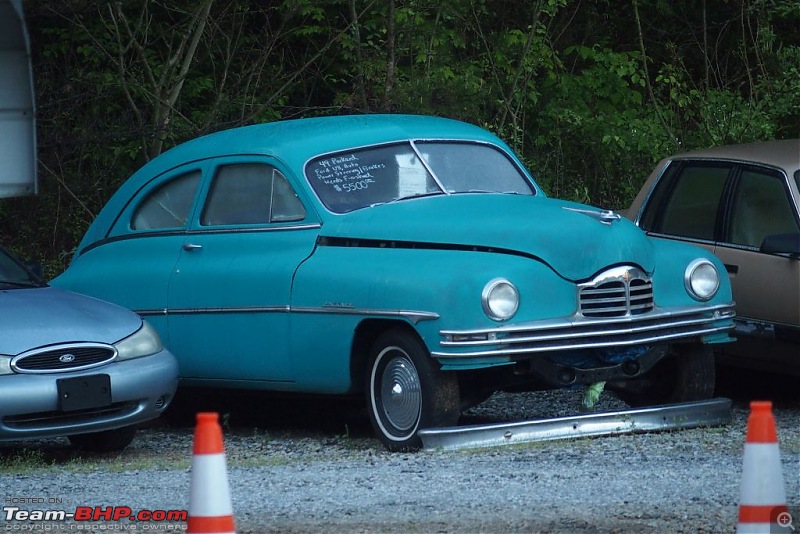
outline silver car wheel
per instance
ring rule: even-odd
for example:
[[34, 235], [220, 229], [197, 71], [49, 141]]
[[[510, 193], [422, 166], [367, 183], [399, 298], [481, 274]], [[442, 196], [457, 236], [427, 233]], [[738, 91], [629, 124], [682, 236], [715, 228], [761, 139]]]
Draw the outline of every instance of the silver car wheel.
[[422, 396], [420, 380], [416, 369], [408, 356], [397, 347], [389, 347], [386, 351], [396, 351], [400, 354], [394, 357], [387, 363], [381, 378], [380, 391], [381, 402], [387, 421], [399, 431], [404, 433], [416, 427], [420, 417], [422, 406]]
[[419, 337], [404, 326], [383, 332], [374, 342], [366, 375], [366, 391], [369, 416], [378, 437], [387, 448], [393, 451], [418, 449], [422, 443], [416, 432], [421, 428], [453, 425], [458, 421], [460, 402], [458, 378], [454, 373], [441, 371], [437, 362], [433, 360]]

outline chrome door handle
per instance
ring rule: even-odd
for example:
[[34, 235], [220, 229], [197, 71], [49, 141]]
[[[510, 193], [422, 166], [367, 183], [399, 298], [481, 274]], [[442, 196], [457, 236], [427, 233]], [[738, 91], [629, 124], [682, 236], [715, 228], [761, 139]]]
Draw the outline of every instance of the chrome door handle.
[[182, 247], [184, 251], [190, 251], [202, 249], [202, 245], [195, 244], [189, 243], [184, 243]]

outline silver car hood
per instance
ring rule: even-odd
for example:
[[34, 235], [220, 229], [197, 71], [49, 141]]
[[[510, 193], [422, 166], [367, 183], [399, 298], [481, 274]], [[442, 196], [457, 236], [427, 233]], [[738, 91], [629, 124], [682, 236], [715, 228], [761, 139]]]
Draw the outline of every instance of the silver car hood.
[[142, 325], [142, 319], [133, 312], [104, 301], [51, 287], [0, 290], [0, 354], [12, 356], [35, 348], [53, 344], [73, 342], [97, 342], [113, 344], [137, 331]]

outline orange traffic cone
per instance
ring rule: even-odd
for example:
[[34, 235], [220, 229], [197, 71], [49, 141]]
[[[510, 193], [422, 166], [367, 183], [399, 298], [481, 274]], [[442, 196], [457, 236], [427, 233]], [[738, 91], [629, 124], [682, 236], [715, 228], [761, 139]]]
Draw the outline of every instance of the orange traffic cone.
[[194, 444], [191, 471], [191, 485], [188, 514], [187, 533], [217, 533], [222, 534], [235, 533], [235, 530], [222, 435], [218, 413], [202, 412], [196, 415], [197, 422], [194, 437]]
[[786, 501], [786, 495], [774, 418], [771, 401], [753, 401], [750, 406], [751, 410], [749, 417], [744, 452], [737, 533], [742, 534], [770, 532], [772, 526], [785, 526], [790, 519]]

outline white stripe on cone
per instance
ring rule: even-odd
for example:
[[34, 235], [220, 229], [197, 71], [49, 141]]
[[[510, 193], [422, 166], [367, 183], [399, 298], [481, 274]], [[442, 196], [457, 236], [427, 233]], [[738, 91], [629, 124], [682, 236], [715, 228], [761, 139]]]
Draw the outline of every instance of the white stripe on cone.
[[739, 520], [737, 524], [737, 534], [769, 533], [776, 527], [783, 527], [781, 515], [789, 513], [786, 504], [786, 495], [772, 405], [770, 401], [752, 401], [745, 443], [739, 506]]
[[779, 447], [777, 443], [745, 443], [741, 489], [739, 504], [769, 506], [786, 505], [786, 495], [784, 486]]
[[229, 516], [233, 515], [230, 492], [228, 483], [225, 453], [217, 454], [197, 454], [193, 455], [191, 471], [192, 471], [192, 479], [190, 494], [188, 516], [193, 517], [210, 517]]

